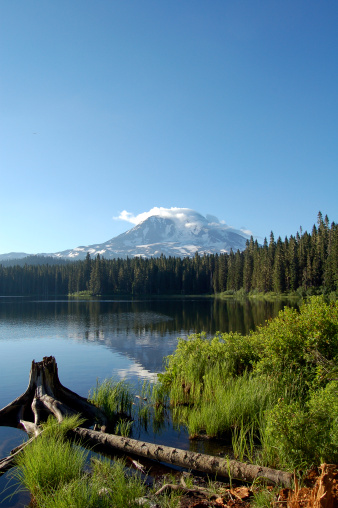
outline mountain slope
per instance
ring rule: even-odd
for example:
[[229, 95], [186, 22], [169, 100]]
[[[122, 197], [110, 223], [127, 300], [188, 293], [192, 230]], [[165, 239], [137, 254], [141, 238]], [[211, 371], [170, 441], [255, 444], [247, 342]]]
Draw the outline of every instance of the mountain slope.
[[[185, 208], [173, 208], [169, 209], [161, 208], [157, 215], [151, 215], [128, 231], [101, 244], [83, 246], [54, 253], [43, 253], [36, 256], [47, 256], [61, 259], [76, 260], [84, 259], [88, 253], [93, 257], [99, 254], [106, 258], [149, 257], [157, 257], [161, 255], [180, 257], [194, 256], [196, 252], [203, 254], [225, 253], [231, 251], [244, 250], [248, 236], [244, 233], [219, 222], [217, 218], [212, 216], [203, 216], [196, 211]], [[0, 254], [0, 260], [24, 258], [30, 254], [20, 253]]]
[[248, 236], [220, 222], [211, 222], [200, 214], [192, 210], [184, 209], [175, 209], [183, 211], [169, 217], [154, 215], [149, 217], [128, 231], [102, 244], [97, 244], [59, 252], [54, 255], [59, 257], [77, 259], [83, 259], [89, 252], [92, 257], [99, 254], [107, 258], [122, 258], [139, 256], [144, 257], [160, 256], [160, 255], [181, 257], [192, 256], [196, 253], [207, 254], [229, 252], [231, 248], [235, 251], [244, 249]]

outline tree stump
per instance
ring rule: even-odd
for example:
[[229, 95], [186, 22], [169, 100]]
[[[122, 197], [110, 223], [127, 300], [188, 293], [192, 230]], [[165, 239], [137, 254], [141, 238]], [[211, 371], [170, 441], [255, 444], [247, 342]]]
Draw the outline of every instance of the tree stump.
[[88, 420], [89, 424], [98, 421], [103, 425], [107, 425], [107, 420], [103, 412], [85, 399], [62, 385], [59, 379], [57, 365], [54, 357], [44, 357], [41, 362], [32, 361], [28, 386], [25, 392], [7, 406], [0, 410], [0, 425], [22, 428], [29, 434], [36, 433], [39, 424], [50, 414], [54, 415], [58, 422], [61, 422], [65, 416], [80, 414]]

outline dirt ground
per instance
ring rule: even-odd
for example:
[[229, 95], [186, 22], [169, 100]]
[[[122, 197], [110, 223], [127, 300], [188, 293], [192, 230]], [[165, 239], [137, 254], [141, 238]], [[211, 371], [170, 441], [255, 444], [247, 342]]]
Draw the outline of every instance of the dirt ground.
[[[208, 507], [249, 508], [253, 505], [253, 501], [256, 494], [263, 490], [267, 501], [266, 506], [271, 506], [271, 508], [338, 508], [338, 465], [322, 464], [320, 468], [309, 471], [301, 486], [295, 477], [295, 489], [277, 489], [271, 486], [260, 487], [256, 486], [252, 487], [241, 485], [235, 482], [231, 485], [226, 483], [217, 482], [213, 484], [214, 493], [210, 493], [210, 486], [205, 478], [191, 475], [187, 479], [182, 478], [178, 481], [183, 488], [186, 486], [187, 490], [180, 499], [179, 508], [204, 508]], [[170, 491], [170, 484], [167, 490]], [[209, 492], [204, 492], [205, 488]]]

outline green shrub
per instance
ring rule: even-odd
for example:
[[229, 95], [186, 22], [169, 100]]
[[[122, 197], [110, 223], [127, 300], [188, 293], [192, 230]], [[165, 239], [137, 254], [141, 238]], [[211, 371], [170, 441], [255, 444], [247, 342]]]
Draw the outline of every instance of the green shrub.
[[287, 307], [276, 317], [245, 337], [237, 333], [223, 334], [217, 333], [213, 339], [208, 339], [202, 334], [192, 335], [186, 340], [180, 339], [175, 353], [167, 358], [165, 373], [160, 376], [156, 390], [164, 402], [166, 393], [169, 397], [175, 423], [186, 425], [192, 437], [202, 433], [219, 437], [235, 428], [234, 444], [244, 446], [243, 436], [248, 433], [246, 429], [262, 442], [262, 459], [266, 465], [274, 465], [282, 467], [299, 467], [324, 460], [333, 460], [337, 455], [337, 406], [334, 400], [337, 390], [330, 380], [338, 375], [338, 301], [326, 302], [323, 296], [313, 296], [297, 310]]
[[326, 387], [312, 393], [308, 402], [304, 406], [299, 402], [294, 402], [289, 404], [282, 400], [268, 413], [267, 424], [264, 439], [264, 452], [275, 462], [275, 466], [282, 467], [299, 468], [322, 462], [336, 462], [338, 458], [338, 381], [331, 381]]
[[[302, 304], [299, 312], [287, 307], [279, 313], [278, 317], [269, 321], [265, 327], [261, 327], [252, 335], [251, 339], [254, 343], [253, 347], [260, 356], [255, 366], [255, 372], [271, 375], [278, 378], [281, 384], [291, 385], [296, 382], [305, 396], [309, 389], [324, 386], [326, 382], [325, 370], [332, 368], [338, 362], [338, 302], [330, 303], [325, 302], [323, 296], [316, 296], [309, 299], [308, 303]], [[301, 382], [297, 381], [301, 377]]]
[[217, 368], [220, 376], [224, 377], [238, 375], [252, 368], [252, 364], [257, 358], [254, 350], [252, 341], [238, 333], [227, 333], [223, 334], [217, 333], [214, 338], [210, 339], [206, 338], [205, 334], [194, 334], [189, 336], [188, 339], [179, 339], [177, 347], [174, 354], [168, 356], [165, 361], [165, 373], [158, 376], [162, 386], [169, 387], [176, 378], [187, 384], [201, 383], [206, 373], [210, 372], [211, 369]]

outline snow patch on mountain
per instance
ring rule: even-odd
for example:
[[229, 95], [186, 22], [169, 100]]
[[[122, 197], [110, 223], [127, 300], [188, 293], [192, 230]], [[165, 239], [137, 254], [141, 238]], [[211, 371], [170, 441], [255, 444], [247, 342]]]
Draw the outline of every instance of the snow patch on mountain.
[[223, 221], [212, 215], [206, 215], [206, 217], [195, 211], [187, 208], [168, 208], [157, 207], [136, 216], [125, 210], [115, 219], [122, 220], [135, 224], [133, 228], [101, 244], [82, 246], [52, 254], [39, 254], [72, 260], [84, 259], [88, 253], [93, 257], [99, 255], [107, 258], [148, 257], [157, 257], [161, 255], [181, 257], [193, 257], [197, 251], [200, 255], [207, 254], [223, 253], [245, 249], [246, 241], [251, 235], [250, 231], [238, 230], [229, 226]]

